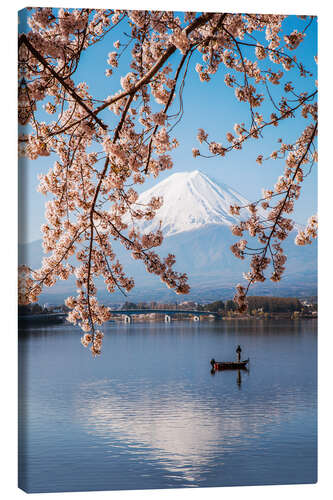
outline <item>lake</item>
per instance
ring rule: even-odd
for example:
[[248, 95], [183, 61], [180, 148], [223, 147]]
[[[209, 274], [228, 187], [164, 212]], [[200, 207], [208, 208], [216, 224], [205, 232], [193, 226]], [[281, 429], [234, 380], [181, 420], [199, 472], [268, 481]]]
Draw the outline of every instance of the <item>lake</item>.
[[[131, 324], [110, 323], [105, 327], [102, 355], [94, 359], [80, 343], [81, 331], [69, 325], [41, 326], [21, 330], [19, 337], [19, 486], [27, 492], [48, 492], [195, 487], [313, 483], [317, 481], [317, 322], [313, 320], [282, 321], [278, 320], [232, 320], [228, 321], [174, 321], [169, 324], [135, 322]], [[227, 371], [211, 373], [210, 359], [234, 361], [237, 344], [242, 346], [244, 358], [250, 357], [249, 372]]]

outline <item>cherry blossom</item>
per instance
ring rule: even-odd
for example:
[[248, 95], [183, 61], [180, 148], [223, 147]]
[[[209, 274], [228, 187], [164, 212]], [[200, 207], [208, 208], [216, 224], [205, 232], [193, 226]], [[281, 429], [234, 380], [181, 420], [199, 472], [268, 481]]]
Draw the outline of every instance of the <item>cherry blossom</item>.
[[[137, 186], [173, 167], [172, 152], [179, 145], [172, 126], [181, 120], [184, 85], [192, 66], [205, 90], [219, 70], [223, 72], [225, 84], [231, 88], [236, 102], [246, 107], [248, 114], [241, 123], [230, 124], [231, 131], [222, 138], [212, 138], [200, 127], [196, 138], [208, 154], [193, 146], [192, 155], [199, 161], [201, 156], [225, 158], [231, 151], [242, 149], [247, 141], [263, 139], [266, 129], [293, 118], [298, 111], [305, 121], [304, 130], [293, 144], [282, 142], [269, 156], [260, 151], [256, 161], [263, 166], [269, 158], [284, 162], [284, 171], [273, 187], [265, 188], [263, 198], [247, 207], [229, 207], [233, 215], [248, 214], [239, 224], [232, 227], [233, 234], [242, 237], [231, 249], [238, 259], [251, 254], [250, 270], [245, 276], [249, 286], [237, 285], [236, 301], [241, 312], [246, 310], [246, 295], [251, 282], [264, 281], [268, 267], [272, 267], [271, 279], [276, 282], [282, 277], [286, 260], [281, 244], [293, 228], [291, 214], [305, 178], [317, 158], [316, 146], [317, 120], [316, 89], [307, 92], [297, 91], [295, 81], [284, 82], [285, 73], [293, 68], [303, 77], [312, 77], [295, 55], [306, 36], [306, 29], [313, 20], [304, 16], [304, 30], [283, 34], [284, 15], [185, 12], [180, 18], [175, 12], [102, 9], [29, 8], [28, 33], [19, 33], [19, 92], [18, 119], [23, 131], [19, 137], [19, 154], [33, 160], [42, 157], [50, 158], [49, 172], [40, 177], [39, 192], [49, 197], [45, 205], [45, 223], [42, 228], [45, 257], [37, 271], [21, 265], [19, 277], [19, 302], [25, 304], [37, 301], [44, 288], [73, 276], [76, 281], [76, 294], [66, 299], [69, 321], [80, 326], [84, 333], [81, 341], [95, 355], [100, 355], [103, 335], [99, 327], [112, 317], [109, 309], [96, 299], [96, 279], [102, 278], [109, 293], [119, 290], [126, 295], [135, 285], [115, 253], [113, 241], [118, 240], [136, 260], [141, 260], [149, 273], [153, 273], [168, 287], [180, 294], [189, 293], [188, 276], [174, 270], [177, 258], [171, 254], [162, 259], [155, 250], [164, 241], [161, 231], [141, 235], [136, 222], [153, 219], [164, 200], [154, 198], [145, 206], [139, 205]], [[85, 82], [75, 83], [74, 75], [79, 65], [82, 54], [105, 37], [110, 40], [110, 52], [105, 55], [105, 74], [119, 83], [119, 91], [102, 99], [92, 96]], [[316, 217], [296, 239], [297, 244], [304, 245], [317, 236]], [[129, 71], [122, 75], [119, 71], [121, 56], [126, 49], [131, 58]], [[243, 236], [244, 232], [259, 240], [260, 248], [251, 250]], [[275, 102], [270, 91], [270, 85], [280, 91], [280, 99]], [[269, 114], [261, 110], [263, 102], [272, 104]], [[178, 113], [172, 107], [176, 100], [182, 104]], [[264, 219], [258, 211], [259, 203], [267, 214]], [[126, 29], [128, 33], [121, 39], [118, 34]], [[42, 107], [48, 118], [40, 119]], [[79, 265], [70, 265], [72, 255]], [[113, 35], [113, 31], [120, 23], [122, 28]]]

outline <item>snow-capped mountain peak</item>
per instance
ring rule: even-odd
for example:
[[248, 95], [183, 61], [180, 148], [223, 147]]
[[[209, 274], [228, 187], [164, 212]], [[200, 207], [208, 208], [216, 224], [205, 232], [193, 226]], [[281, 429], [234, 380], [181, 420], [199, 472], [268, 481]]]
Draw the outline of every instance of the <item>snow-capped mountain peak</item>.
[[138, 200], [138, 204], [147, 204], [152, 197], [163, 197], [163, 206], [157, 211], [156, 216], [152, 221], [141, 221], [141, 230], [147, 233], [156, 230], [161, 222], [161, 228], [165, 237], [188, 231], [212, 224], [224, 225], [229, 226], [240, 220], [236, 217], [229, 214], [229, 205], [246, 205], [250, 202], [227, 185], [214, 182], [205, 174], [198, 170], [194, 171], [175, 173], [140, 195]]
[[[152, 188], [142, 193], [138, 200], [138, 208], [143, 208], [139, 203], [147, 204], [153, 196], [163, 196], [164, 202], [153, 221], [139, 221], [141, 231], [146, 233], [158, 229], [160, 220], [164, 238], [162, 245], [156, 249], [161, 258], [171, 253], [176, 256], [176, 271], [188, 274], [190, 279], [191, 293], [189, 300], [201, 301], [206, 299], [211, 301], [230, 297], [234, 290], [235, 283], [239, 282], [243, 273], [249, 270], [249, 263], [247, 258], [243, 261], [236, 259], [230, 250], [230, 246], [236, 242], [237, 238], [230, 230], [230, 225], [238, 222], [240, 218], [229, 215], [229, 205], [248, 205], [248, 201], [227, 185], [214, 182], [206, 175], [199, 171], [174, 173]], [[285, 277], [281, 286], [268, 280], [264, 283], [256, 285], [256, 293], [264, 295], [270, 293], [281, 295], [286, 294], [315, 295], [317, 283], [317, 243], [303, 247], [296, 246], [292, 235], [283, 244], [288, 257]], [[123, 245], [112, 238], [112, 245], [128, 276], [134, 277], [136, 286], [131, 295], [131, 300], [174, 300], [174, 292], [165, 288], [164, 284], [160, 284], [155, 275], [147, 273], [143, 264], [132, 258], [131, 253]], [[39, 268], [43, 257], [41, 240], [21, 246], [19, 250], [19, 264], [27, 264], [32, 268]], [[72, 280], [68, 282], [58, 282], [56, 287], [45, 293], [58, 294], [62, 301], [64, 293], [71, 295], [76, 283]], [[54, 295], [46, 295], [44, 300], [53, 302]], [[123, 300], [122, 296], [115, 294], [115, 301]], [[110, 301], [110, 293], [105, 300]]]

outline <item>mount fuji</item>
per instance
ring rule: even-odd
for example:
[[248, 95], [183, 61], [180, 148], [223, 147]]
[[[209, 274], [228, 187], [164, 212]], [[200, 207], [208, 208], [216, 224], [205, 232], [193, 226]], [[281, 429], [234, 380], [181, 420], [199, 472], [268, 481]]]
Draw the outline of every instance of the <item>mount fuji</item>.
[[[184, 300], [213, 300], [232, 297], [235, 284], [242, 281], [243, 272], [248, 270], [250, 262], [238, 260], [231, 252], [230, 246], [238, 240], [231, 232], [230, 227], [241, 220], [241, 216], [232, 216], [229, 212], [230, 205], [248, 205], [249, 201], [235, 190], [227, 185], [215, 182], [202, 172], [197, 171], [174, 173], [150, 189], [141, 193], [137, 201], [138, 206], [148, 203], [152, 197], [163, 197], [163, 204], [152, 221], [141, 221], [137, 223], [141, 232], [148, 233], [161, 227], [164, 238], [162, 245], [155, 250], [163, 257], [170, 253], [175, 254], [176, 258], [175, 270], [188, 273], [191, 290], [190, 295], [184, 296]], [[253, 286], [252, 293], [259, 295], [315, 295], [317, 291], [317, 243], [304, 247], [298, 247], [293, 243], [297, 231], [293, 231], [283, 243], [287, 258], [286, 271], [281, 283], [273, 283], [268, 279], [264, 283]], [[114, 249], [127, 274], [134, 277], [136, 285], [127, 300], [145, 301], [154, 300], [175, 300], [177, 296], [160, 282], [157, 276], [148, 274], [141, 262], [133, 260], [128, 252], [117, 242], [113, 242]], [[42, 256], [41, 241], [25, 245], [20, 252], [30, 266], [39, 267]], [[68, 284], [61, 282], [54, 288], [54, 293], [69, 293]], [[123, 300], [119, 293], [105, 296], [101, 285], [101, 295], [113, 302]]]
[[138, 204], [147, 204], [152, 196], [162, 196], [163, 204], [152, 221], [141, 223], [141, 229], [147, 232], [158, 230], [160, 222], [164, 237], [169, 237], [187, 231], [193, 231], [212, 224], [230, 226], [240, 221], [240, 217], [230, 216], [229, 211], [230, 205], [237, 205], [241, 206], [249, 204], [249, 201], [225, 184], [218, 184], [214, 182], [205, 174], [197, 170], [196, 171], [176, 173], [140, 195], [138, 200]]

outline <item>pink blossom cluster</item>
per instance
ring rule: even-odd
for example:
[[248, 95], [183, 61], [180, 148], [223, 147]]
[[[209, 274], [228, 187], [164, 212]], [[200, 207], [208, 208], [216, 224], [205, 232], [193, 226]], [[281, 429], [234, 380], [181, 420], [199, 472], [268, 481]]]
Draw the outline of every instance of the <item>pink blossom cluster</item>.
[[289, 35], [284, 36], [284, 40], [286, 44], [287, 47], [292, 50], [295, 50], [303, 40], [305, 36], [305, 34], [296, 30], [295, 30]]
[[241, 284], [237, 284], [236, 287], [236, 293], [234, 297], [234, 302], [237, 304], [239, 312], [243, 313], [247, 311], [248, 307], [248, 305], [246, 297], [246, 289]]
[[[263, 199], [244, 207], [230, 207], [230, 214], [238, 215], [241, 208], [247, 209], [250, 215], [247, 220], [243, 220], [237, 225], [233, 225], [231, 229], [234, 235], [242, 237], [245, 230], [252, 237], [256, 237], [262, 246], [254, 250], [248, 247], [248, 243], [245, 239], [240, 240], [231, 246], [231, 250], [237, 258], [244, 259], [245, 253], [252, 255], [250, 263], [250, 270], [243, 275], [249, 283], [245, 295], [251, 284], [266, 281], [265, 272], [271, 263], [272, 269], [270, 279], [274, 282], [280, 281], [284, 272], [287, 258], [283, 251], [281, 244], [288, 236], [294, 227], [293, 220], [286, 216], [294, 211], [294, 204], [300, 194], [301, 184], [304, 178], [302, 167], [307, 164], [314, 155], [312, 151], [317, 133], [317, 125], [309, 125], [303, 132], [294, 145], [286, 145], [281, 141], [280, 151], [285, 157], [285, 170], [284, 175], [280, 176], [273, 189], [263, 189]], [[305, 245], [311, 243], [313, 238], [317, 238], [317, 216], [312, 216], [309, 220], [307, 228], [298, 232], [295, 241], [296, 245]], [[266, 216], [258, 215], [258, 205], [261, 200], [261, 207], [267, 212]], [[276, 203], [272, 204], [273, 197], [277, 197]], [[243, 304], [236, 293], [236, 298]]]
[[[47, 173], [40, 176], [39, 191], [48, 197], [45, 206], [45, 222], [42, 226], [44, 257], [41, 267], [34, 271], [25, 266], [21, 267], [19, 281], [19, 299], [21, 303], [36, 302], [44, 286], [51, 287], [58, 281], [75, 276], [77, 293], [65, 301], [70, 310], [68, 319], [83, 329], [82, 343], [96, 355], [101, 352], [102, 334], [98, 328], [112, 317], [109, 309], [98, 302], [96, 280], [102, 278], [109, 293], [119, 290], [125, 294], [133, 288], [134, 282], [117, 258], [114, 241], [120, 242], [135, 260], [142, 260], [148, 273], [153, 273], [168, 287], [181, 294], [189, 292], [188, 275], [174, 270], [176, 260], [173, 253], [162, 259], [155, 251], [164, 239], [160, 230], [147, 234], [140, 234], [138, 220], [152, 220], [163, 202], [162, 198], [153, 198], [144, 206], [138, 203], [137, 186], [173, 167], [172, 152], [179, 144], [172, 127], [182, 117], [184, 85], [192, 63], [202, 82], [210, 82], [217, 71], [226, 69], [225, 84], [233, 88], [237, 100], [249, 110], [250, 123], [235, 123], [233, 132], [226, 133], [227, 145], [220, 140], [208, 140], [208, 133], [200, 127], [197, 138], [212, 156], [224, 157], [229, 151], [243, 148], [244, 141], [261, 138], [265, 128], [290, 118], [299, 110], [308, 123], [296, 144], [280, 143], [279, 149], [271, 153], [270, 158], [285, 159], [285, 171], [271, 190], [267, 190], [261, 202], [268, 215], [263, 221], [256, 202], [248, 207], [248, 219], [231, 228], [234, 234], [242, 237], [245, 230], [264, 246], [253, 254], [244, 238], [231, 247], [235, 255], [242, 259], [249, 252], [252, 256], [249, 283], [265, 280], [264, 273], [269, 263], [274, 267], [271, 279], [279, 280], [284, 270], [285, 258], [280, 245], [293, 227], [292, 220], [284, 215], [292, 213], [295, 200], [299, 197], [306, 167], [317, 161], [314, 143], [317, 119], [316, 92], [298, 93], [291, 82], [284, 82], [284, 73], [293, 67], [304, 77], [310, 74], [288, 51], [297, 49], [305, 35], [295, 31], [282, 38], [282, 26], [285, 16], [276, 15], [186, 12], [182, 19], [174, 12], [102, 9], [68, 9], [32, 8], [28, 22], [30, 30], [19, 37], [19, 122], [25, 128], [19, 138], [19, 152], [32, 160], [53, 155], [56, 159]], [[127, 48], [131, 56], [128, 70], [119, 76], [120, 88], [112, 95], [96, 99], [90, 94], [88, 85], [75, 78], [82, 54], [109, 35], [113, 49], [107, 56], [106, 75], [116, 77], [122, 52]], [[268, 90], [271, 84], [281, 88], [282, 96], [268, 115], [259, 108], [273, 99]], [[128, 28], [123, 40], [112, 39], [112, 30], [122, 22]], [[242, 311], [246, 309], [246, 290], [239, 284], [236, 301]], [[41, 121], [37, 112], [43, 104], [49, 117], [46, 122]], [[312, 223], [306, 234], [314, 238], [316, 232]], [[240, 215], [241, 206], [229, 208], [234, 215]], [[192, 148], [193, 157], [205, 156], [196, 148]], [[261, 165], [266, 158], [261, 153], [256, 160]], [[71, 257], [75, 257], [78, 264], [72, 265]], [[260, 44], [255, 37], [257, 33], [261, 39]], [[179, 112], [174, 102], [180, 102]]]
[[303, 230], [299, 230], [295, 240], [296, 245], [303, 246], [312, 243], [313, 239], [317, 238], [318, 234], [318, 219], [317, 215], [314, 215], [309, 218], [308, 223], [305, 229]]
[[175, 29], [168, 40], [180, 50], [182, 54], [186, 53], [190, 47], [190, 42], [186, 35], [186, 33], [180, 29]]

